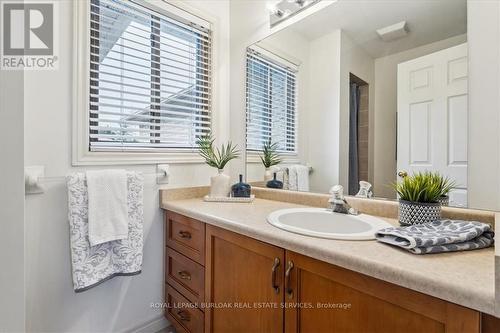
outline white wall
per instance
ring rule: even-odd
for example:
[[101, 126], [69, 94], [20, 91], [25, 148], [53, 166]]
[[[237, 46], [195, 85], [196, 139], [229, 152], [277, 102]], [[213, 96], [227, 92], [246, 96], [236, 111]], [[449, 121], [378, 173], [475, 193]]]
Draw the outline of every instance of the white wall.
[[368, 181], [372, 181], [371, 174], [373, 163], [373, 125], [374, 93], [375, 82], [374, 73], [374, 59], [352, 41], [343, 31], [341, 37], [341, 47], [340, 110], [340, 139], [339, 144], [340, 150], [339, 171], [339, 184], [343, 185], [347, 194], [348, 187], [349, 165], [349, 123], [350, 101], [350, 72], [370, 85], [369, 86], [369, 137], [369, 158], [368, 163], [369, 177]]
[[310, 190], [314, 192], [326, 192], [331, 185], [338, 184], [340, 175], [339, 164], [340, 153], [339, 149], [340, 135], [339, 131], [340, 121], [340, 108], [341, 38], [341, 32], [338, 30], [310, 42], [310, 65], [309, 82], [316, 87], [309, 92], [308, 121], [310, 125], [308, 129], [309, 143], [308, 147], [309, 161], [314, 170], [310, 178]]
[[[45, 194], [26, 196], [26, 220], [27, 330], [39, 332], [112, 332], [127, 331], [161, 318], [163, 312], [150, 308], [150, 303], [163, 301], [163, 273], [164, 229], [161, 211], [158, 206], [158, 187], [153, 176], [145, 176], [144, 193], [144, 261], [142, 274], [132, 277], [117, 277], [83, 293], [75, 294], [72, 288], [69, 235], [67, 216], [67, 192], [63, 181], [47, 181]], [[25, 165], [45, 165], [47, 176], [62, 176], [80, 169], [73, 168], [71, 164], [72, 64], [72, 1], [60, 1], [60, 44], [59, 71], [35, 71], [26, 73], [25, 89]], [[218, 59], [213, 71], [218, 77], [216, 90], [219, 97], [216, 121], [221, 124], [226, 133], [214, 133], [220, 138], [227, 138], [229, 119], [228, 109], [229, 73], [229, 3], [224, 1], [200, 1], [184, 1], [218, 19], [216, 26], [219, 42], [216, 50]], [[205, 165], [171, 165], [171, 187], [205, 185], [209, 184], [209, 176], [215, 172]], [[150, 173], [156, 171], [154, 166], [129, 166], [123, 168]]]
[[10, 71], [0, 70], [0, 173], [1, 177], [0, 194], [0, 261], [2, 265], [0, 272], [0, 332], [24, 332], [25, 324], [25, 274], [24, 265], [25, 247], [24, 234], [25, 230], [24, 211], [24, 154], [23, 137], [24, 131], [23, 116], [23, 71]]
[[500, 209], [500, 187], [499, 160], [500, 156], [499, 95], [500, 88], [499, 75], [499, 48], [500, 44], [499, 23], [500, 2], [496, 1], [468, 0], [468, 16], [469, 76], [469, 126], [468, 131], [469, 135], [468, 148], [468, 202], [470, 207], [494, 210]]
[[395, 199], [396, 195], [389, 185], [396, 181], [396, 146], [397, 142], [396, 133], [397, 89], [397, 64], [463, 43], [467, 40], [467, 35], [460, 35], [451, 38], [422, 46], [402, 52], [375, 59], [374, 121], [374, 136], [373, 140], [374, 144], [374, 162], [373, 166], [374, 172], [374, 182], [373, 187], [375, 196]]

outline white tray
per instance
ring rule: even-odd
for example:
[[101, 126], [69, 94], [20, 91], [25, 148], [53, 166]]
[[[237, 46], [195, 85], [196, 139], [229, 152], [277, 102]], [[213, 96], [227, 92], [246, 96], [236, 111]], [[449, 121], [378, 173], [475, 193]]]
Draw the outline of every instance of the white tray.
[[251, 195], [250, 197], [211, 197], [207, 195], [202, 199], [207, 202], [226, 202], [245, 203], [251, 203], [255, 199], [255, 195]]

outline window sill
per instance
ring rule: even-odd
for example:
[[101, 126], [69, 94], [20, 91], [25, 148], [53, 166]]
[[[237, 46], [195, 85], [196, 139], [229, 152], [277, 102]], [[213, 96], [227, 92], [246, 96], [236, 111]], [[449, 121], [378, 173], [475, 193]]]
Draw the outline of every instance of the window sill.
[[[286, 154], [284, 153], [279, 153], [280, 157], [282, 161], [281, 164], [300, 164], [301, 162], [298, 156], [298, 154], [294, 153], [290, 153]], [[247, 163], [262, 163], [262, 162], [259, 156], [261, 154], [254, 152], [247, 152], [247, 160], [246, 158]]]

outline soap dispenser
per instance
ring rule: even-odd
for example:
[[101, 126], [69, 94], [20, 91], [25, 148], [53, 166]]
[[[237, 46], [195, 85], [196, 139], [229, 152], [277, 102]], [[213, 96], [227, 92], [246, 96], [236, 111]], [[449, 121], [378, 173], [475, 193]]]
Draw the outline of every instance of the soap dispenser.
[[234, 197], [246, 197], [246, 198], [250, 197], [251, 193], [251, 186], [248, 184], [243, 182], [243, 176], [241, 173], [239, 176], [239, 183], [233, 185], [231, 189], [231, 196]]
[[274, 173], [273, 176], [273, 180], [268, 181], [266, 185], [268, 188], [283, 189], [283, 182], [276, 179], [277, 177], [277, 173]]

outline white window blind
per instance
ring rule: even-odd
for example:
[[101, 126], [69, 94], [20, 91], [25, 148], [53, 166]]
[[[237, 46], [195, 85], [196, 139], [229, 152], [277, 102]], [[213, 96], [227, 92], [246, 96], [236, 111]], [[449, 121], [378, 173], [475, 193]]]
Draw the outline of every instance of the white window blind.
[[195, 147], [197, 138], [210, 130], [211, 118], [211, 82], [212, 78], [211, 59], [211, 33], [207, 22], [207, 28], [176, 15], [146, 7], [135, 1], [91, 0], [90, 7], [90, 46], [91, 50], [90, 61], [89, 137], [90, 151], [163, 151], [175, 148], [186, 149]]
[[265, 143], [270, 141], [278, 144], [278, 152], [296, 153], [296, 69], [269, 58], [253, 49], [248, 48], [246, 63], [247, 82], [246, 95], [246, 115], [247, 125], [246, 132], [247, 150], [254, 151], [260, 151]]

